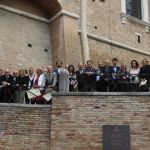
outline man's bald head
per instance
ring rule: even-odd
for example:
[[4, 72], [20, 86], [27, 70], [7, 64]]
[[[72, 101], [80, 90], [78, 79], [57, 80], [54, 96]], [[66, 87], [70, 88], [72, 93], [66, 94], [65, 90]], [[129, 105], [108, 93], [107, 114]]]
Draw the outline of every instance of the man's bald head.
[[47, 70], [50, 74], [52, 71], [52, 66], [48, 66], [47, 69]]
[[16, 77], [18, 77], [18, 71], [16, 70], [13, 71], [13, 76]]
[[10, 74], [10, 70], [9, 69], [5, 69], [5, 76], [9, 76]]
[[110, 61], [109, 60], [105, 60], [105, 66], [108, 67], [110, 65]]

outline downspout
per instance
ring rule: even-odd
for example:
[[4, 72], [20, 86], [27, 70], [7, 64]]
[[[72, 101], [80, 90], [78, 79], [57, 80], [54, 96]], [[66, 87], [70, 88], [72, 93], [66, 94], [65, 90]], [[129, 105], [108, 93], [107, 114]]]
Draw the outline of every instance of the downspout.
[[83, 55], [83, 59], [84, 63], [86, 63], [88, 59], [89, 61], [90, 58], [89, 49], [87, 36], [86, 27], [86, 9], [87, 5], [86, 4], [86, 0], [81, 0], [81, 7], [80, 5], [81, 9], [80, 7], [81, 11], [81, 40]]

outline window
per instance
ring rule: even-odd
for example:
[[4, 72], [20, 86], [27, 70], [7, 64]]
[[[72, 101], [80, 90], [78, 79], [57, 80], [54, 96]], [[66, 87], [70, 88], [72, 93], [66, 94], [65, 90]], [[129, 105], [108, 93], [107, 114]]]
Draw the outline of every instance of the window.
[[141, 2], [141, 0], [126, 0], [126, 13], [130, 15], [139, 19], [142, 19]]

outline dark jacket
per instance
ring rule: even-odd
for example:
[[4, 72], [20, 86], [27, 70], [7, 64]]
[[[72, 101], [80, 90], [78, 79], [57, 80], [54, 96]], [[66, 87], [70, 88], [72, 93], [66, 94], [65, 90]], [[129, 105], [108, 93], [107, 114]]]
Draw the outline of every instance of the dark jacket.
[[98, 72], [97, 69], [91, 68], [92, 70], [91, 71], [93, 74], [89, 76], [85, 73], [89, 72], [89, 69], [86, 69], [83, 71], [85, 76], [85, 83], [87, 84], [91, 84], [95, 82], [96, 82], [96, 76], [98, 76]]
[[[146, 78], [147, 77], [146, 73], [147, 75], [146, 71], [146, 67], [141, 67], [140, 70], [139, 74], [140, 80]], [[142, 74], [143, 74], [143, 75], [142, 76]]]
[[57, 68], [56, 70], [52, 71], [55, 72], [57, 75], [57, 84], [59, 84], [59, 73]]
[[79, 70], [75, 72], [77, 77], [76, 77], [78, 84], [79, 85], [84, 84], [85, 80], [85, 78], [84, 74], [81, 75]]
[[[9, 84], [9, 85], [4, 88], [1, 89], [1, 94], [3, 95], [5, 91], [6, 90], [4, 89], [9, 89], [11, 93], [12, 91], [13, 79], [14, 77], [10, 75], [9, 74], [9, 79], [8, 77], [7, 81], [6, 80], [6, 79], [5, 75], [3, 75], [0, 77], [1, 81], [0, 79], [0, 84], [1, 86], [3, 81], [4, 83], [4, 81], [7, 82]], [[8, 90], [7, 90], [7, 94], [10, 94]]]
[[[10, 75], [9, 76], [8, 80], [7, 78], [7, 83], [11, 84], [9, 85], [12, 86], [13, 84], [13, 79], [14, 77]], [[0, 84], [1, 86], [3, 81], [4, 82], [5, 81], [6, 83], [6, 79], [5, 75], [2, 75], [1, 78]]]
[[27, 80], [26, 76], [23, 77], [17, 77], [16, 84], [16, 85], [19, 84], [21, 86], [23, 86], [25, 83], [27, 87]]
[[[114, 74], [115, 72], [112, 66], [109, 66], [108, 68], [109, 80], [111, 79], [109, 78], [113, 76], [111, 76], [113, 72]], [[107, 72], [106, 71], [106, 67], [104, 65], [101, 69], [101, 74], [102, 72], [105, 76], [106, 77]]]
[[33, 86], [33, 84], [35, 76], [34, 76], [32, 80], [31, 81], [29, 77], [30, 76], [26, 76], [26, 80], [27, 86], [29, 85], [29, 80], [31, 82], [31, 86], [30, 84], [31, 87], [26, 87], [29, 89], [31, 89]]
[[[120, 69], [120, 67], [118, 65], [117, 67], [116, 74]], [[113, 66], [112, 67], [113, 69]]]
[[[119, 81], [117, 82], [121, 83], [128, 84], [130, 83], [130, 73], [126, 71], [126, 72], [121, 71], [123, 70], [118, 70], [120, 71], [117, 71], [117, 78]], [[123, 79], [123, 76], [127, 77], [126, 78], [126, 80]]]
[[146, 68], [146, 75], [147, 73], [146, 78], [149, 82], [150, 80], [150, 65], [147, 65]]

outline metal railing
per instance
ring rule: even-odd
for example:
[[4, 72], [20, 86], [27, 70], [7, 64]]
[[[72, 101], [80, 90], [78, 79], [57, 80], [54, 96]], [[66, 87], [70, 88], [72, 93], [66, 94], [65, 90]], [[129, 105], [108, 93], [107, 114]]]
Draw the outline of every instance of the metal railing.
[[[16, 91], [17, 92], [19, 92], [19, 96], [21, 96], [20, 92], [22, 88], [23, 90], [24, 88], [25, 92], [24, 98], [26, 101], [27, 96], [26, 98], [27, 91], [33, 95], [34, 96], [36, 97], [33, 98], [28, 100], [30, 101], [26, 103], [28, 104], [31, 103], [35, 101], [36, 101], [40, 96], [43, 101], [45, 105], [46, 103], [47, 105], [47, 99], [46, 101], [43, 97], [44, 95], [49, 93], [53, 91], [53, 90], [46, 92], [42, 95], [38, 96], [36, 95], [32, 92], [29, 90], [31, 89], [34, 88], [41, 88], [40, 86], [34, 87], [29, 86], [31, 87], [29, 87], [30, 89], [27, 89], [28, 87], [26, 86], [22, 86], [10, 85], [12, 86], [7, 86], [2, 89], [4, 91], [0, 91], [1, 93], [1, 102], [4, 103], [9, 103], [11, 102], [16, 103], [15, 98]], [[47, 86], [45, 86], [45, 88], [50, 88]], [[57, 91], [57, 87], [52, 87], [55, 88]]]
[[[20, 95], [20, 90], [23, 89], [27, 91], [36, 97], [33, 98], [31, 99], [26, 103], [28, 104], [36, 101], [40, 96], [36, 96], [35, 94], [30, 91], [29, 90], [27, 86], [26, 87], [22, 86], [10, 85], [12, 86], [5, 86], [7, 87], [2, 88], [0, 92], [1, 93], [3, 89], [3, 95], [1, 94], [1, 98], [1, 102], [6, 103], [11, 103], [9, 102], [16, 103], [15, 98], [16, 91], [17, 92], [19, 92], [19, 97]], [[96, 86], [93, 86], [94, 84], [96, 85], [98, 82], [105, 81], [105, 78], [108, 77], [108, 87], [111, 87], [110, 86], [110, 84], [114, 86], [113, 87], [111, 91], [110, 90], [109, 88], [108, 88], [108, 90], [104, 92], [112, 92], [116, 89], [115, 93], [116, 92], [122, 92], [124, 91], [119, 89], [118, 86], [119, 81], [124, 81], [123, 80], [122, 76], [124, 76], [123, 74], [117, 75], [116, 78], [116, 83], [114, 82], [112, 74], [105, 74], [99, 78], [101, 79], [99, 80], [89, 84], [87, 84], [84, 82], [80, 80], [76, 79], [76, 80], [84, 85], [84, 88], [83, 88], [78, 91], [78, 90], [73, 92], [79, 92], [83, 91], [87, 88], [93, 88], [94, 92], [102, 92], [97, 89]], [[134, 83], [138, 85], [138, 86], [138, 87], [131, 91], [129, 92], [139, 91], [141, 88], [147, 86], [145, 85], [139, 86], [139, 83], [134, 81]], [[150, 74], [130, 74], [130, 76], [135, 75], [137, 77], [143, 76], [144, 75], [148, 76]], [[42, 97], [43, 101], [44, 104], [48, 104], [46, 100]], [[58, 86], [52, 87], [56, 90], [54, 91], [58, 91]], [[42, 95], [43, 96], [48, 93], [51, 92], [52, 92], [52, 90], [48, 92], [47, 92]], [[87, 76], [84, 74], [79, 74], [81, 75], [76, 75], [79, 76]], [[134, 80], [130, 79], [129, 78], [129, 82]], [[150, 85], [150, 81], [148, 81], [148, 85]], [[122, 82], [122, 88], [123, 90], [123, 84], [125, 84]], [[121, 79], [117, 77], [120, 76], [121, 76]], [[47, 85], [45, 88], [49, 88]], [[30, 89], [33, 87], [29, 87]], [[41, 87], [37, 87], [35, 88], [39, 88]], [[96, 80], [96, 75], [95, 78]], [[102, 86], [104, 85], [99, 85]], [[148, 86], [147, 88], [149, 88]]]
[[[117, 82], [116, 83], [114, 82], [112, 74], [105, 74], [102, 76], [100, 76], [100, 80], [94, 82], [90, 84], [86, 84], [86, 83], [81, 81], [81, 80], [76, 79], [77, 81], [83, 84], [84, 84], [84, 88], [77, 92], [80, 92], [86, 89], [86, 88], [90, 88], [89, 87], [94, 89], [96, 93], [97, 92], [101, 92], [102, 91], [98, 91], [96, 87], [95, 89], [92, 85], [93, 85], [103, 80], [104, 81], [107, 75], [108, 79], [108, 86], [109, 88], [110, 87], [110, 83], [113, 84], [114, 87], [113, 87], [112, 91], [110, 91], [110, 90], [108, 87], [107, 93], [108, 92], [114, 92], [115, 88], [117, 89], [117, 92], [123, 92], [119, 90], [117, 84], [118, 86], [119, 81], [121, 81], [122, 81], [122, 90], [123, 88], [123, 83], [124, 85], [123, 80], [123, 78], [121, 78], [121, 80], [117, 77], [118, 75], [116, 75], [116, 80]], [[133, 89], [135, 90], [133, 90], [129, 92], [134, 92], [147, 85], [141, 85], [140, 87], [140, 83], [139, 83], [135, 81], [134, 81], [130, 78], [129, 84], [130, 86], [130, 81], [131, 81], [138, 85], [138, 88]], [[150, 75], [150, 74], [137, 74], [139, 75], [135, 74], [130, 74], [130, 77], [134, 75], [134, 76], [139, 77], [139, 81], [141, 82], [140, 80], [140, 76], [146, 75], [146, 76]], [[78, 74], [80, 75], [76, 75], [79, 76], [88, 76], [84, 74]], [[121, 77], [125, 76], [126, 75], [120, 74], [119, 76], [123, 76]], [[150, 83], [150, 81], [147, 81], [148, 86]], [[95, 78], [96, 80], [96, 77]]]

